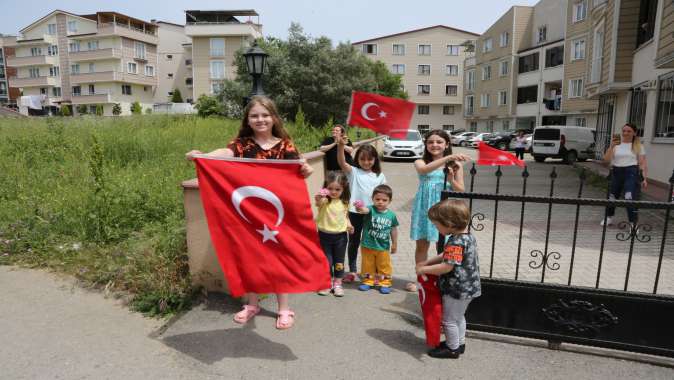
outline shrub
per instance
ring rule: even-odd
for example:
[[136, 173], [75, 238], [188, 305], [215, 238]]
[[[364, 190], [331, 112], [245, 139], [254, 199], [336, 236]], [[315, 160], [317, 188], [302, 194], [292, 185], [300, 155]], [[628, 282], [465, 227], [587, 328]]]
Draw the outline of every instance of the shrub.
[[148, 108], [145, 110], [145, 114], [149, 115], [152, 114], [153, 111], [152, 108]]
[[113, 115], [118, 116], [122, 113], [121, 105], [119, 103], [115, 103], [113, 106], [112, 111]]
[[203, 94], [198, 98], [195, 108], [198, 110], [198, 115], [202, 117], [206, 117], [214, 115], [222, 115], [222, 106], [218, 101], [216, 97]]
[[174, 103], [182, 103], [183, 101], [180, 90], [176, 88], [177, 89], [174, 89], [171, 99], [169, 100]]
[[96, 116], [103, 116], [104, 112], [104, 108], [103, 105], [99, 104], [97, 105], [96, 106], [96, 111], [95, 109]]
[[138, 101], [136, 101], [131, 104], [131, 113], [135, 115], [138, 115], [142, 113], [142, 107]]
[[77, 105], [76, 109], [78, 114], [81, 115], [86, 115], [88, 112], [88, 106], [83, 104], [79, 104], [81, 105]]
[[61, 116], [71, 116], [72, 114], [71, 110], [69, 105], [62, 105], [60, 111]]

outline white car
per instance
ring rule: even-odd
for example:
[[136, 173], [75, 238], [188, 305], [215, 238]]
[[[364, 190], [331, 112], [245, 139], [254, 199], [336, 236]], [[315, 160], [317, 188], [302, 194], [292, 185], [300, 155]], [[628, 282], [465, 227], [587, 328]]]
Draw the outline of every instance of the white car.
[[[532, 139], [533, 135], [531, 134], [524, 135], [525, 139], [526, 139], [525, 144], [525, 150], [526, 152], [530, 152], [532, 143]], [[509, 145], [509, 150], [515, 151], [516, 143], [517, 143], [515, 137], [513, 137], [510, 142]]]
[[404, 158], [417, 159], [422, 157], [424, 152], [424, 142], [420, 133], [416, 130], [408, 130], [406, 136], [402, 138], [387, 137], [384, 141], [384, 147], [383, 158]]
[[479, 133], [473, 137], [468, 140], [468, 146], [469, 146], [473, 148], [477, 148], [480, 142], [484, 141], [492, 136], [492, 134], [490, 133]]
[[451, 141], [452, 145], [464, 146], [464, 147], [468, 145], [468, 140], [478, 134], [476, 133], [478, 132], [465, 132], [461, 133], [451, 137]]

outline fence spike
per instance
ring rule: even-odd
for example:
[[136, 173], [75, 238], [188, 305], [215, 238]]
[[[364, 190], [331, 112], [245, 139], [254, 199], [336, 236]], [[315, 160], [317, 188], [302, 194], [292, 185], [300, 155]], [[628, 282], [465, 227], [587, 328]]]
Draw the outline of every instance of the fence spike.
[[502, 175], [501, 167], [499, 164], [497, 167], [497, 171], [495, 172], [495, 176], [497, 177], [501, 177]]
[[475, 176], [477, 172], [475, 167], [475, 163], [472, 163], [472, 168], [471, 166], [470, 172], [471, 176]]
[[529, 177], [528, 167], [526, 166], [525, 166], [523, 171], [522, 172], [522, 177], [527, 178]]
[[583, 182], [585, 181], [587, 177], [586, 176], [586, 169], [584, 168], [582, 168], [580, 173], [579, 175], [579, 179]]
[[554, 165], [553, 168], [550, 174], [550, 178], [554, 180], [555, 179], [557, 178], [556, 168]]

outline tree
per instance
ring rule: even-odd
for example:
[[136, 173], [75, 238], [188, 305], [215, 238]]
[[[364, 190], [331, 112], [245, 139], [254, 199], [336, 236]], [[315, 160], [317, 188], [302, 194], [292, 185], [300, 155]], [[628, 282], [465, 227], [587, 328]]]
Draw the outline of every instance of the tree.
[[60, 110], [61, 116], [71, 116], [72, 114], [71, 109], [69, 105], [62, 105]]
[[135, 115], [138, 115], [142, 113], [142, 108], [139, 102], [137, 101], [136, 101], [131, 104], [131, 113]]
[[76, 109], [78, 114], [81, 115], [85, 115], [88, 113], [88, 109], [87, 105], [83, 104], [79, 104], [81, 105], [77, 105]]
[[198, 116], [205, 117], [215, 115], [222, 115], [222, 105], [215, 96], [210, 96], [203, 94], [197, 99], [195, 106], [198, 111]]
[[104, 112], [104, 108], [103, 105], [97, 103], [95, 111], [97, 117], [98, 116], [103, 116]]
[[118, 116], [120, 115], [122, 111], [120, 103], [115, 103], [113, 106], [112, 110], [112, 114], [116, 116]]
[[467, 40], [462, 43], [459, 45], [464, 47], [464, 51], [468, 53], [474, 53], [475, 51], [475, 41], [473, 40]]
[[176, 88], [177, 89], [174, 89], [171, 99], [169, 100], [174, 103], [182, 103], [183, 101], [180, 90]]

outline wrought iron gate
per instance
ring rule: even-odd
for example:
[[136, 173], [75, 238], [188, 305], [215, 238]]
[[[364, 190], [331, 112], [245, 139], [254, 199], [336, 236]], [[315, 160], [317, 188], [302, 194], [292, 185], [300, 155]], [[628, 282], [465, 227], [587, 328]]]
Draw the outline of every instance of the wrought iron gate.
[[610, 145], [614, 114], [614, 109], [616, 101], [616, 95], [612, 94], [600, 96], [597, 117], [597, 121], [595, 141], [595, 159], [602, 159], [604, 153]]
[[[501, 168], [496, 169], [496, 187], [494, 193], [473, 193], [476, 173], [474, 164], [471, 170], [469, 192], [443, 192], [443, 198], [462, 198], [468, 200], [472, 211], [471, 229], [478, 237], [482, 279], [482, 296], [472, 302], [467, 313], [468, 329], [548, 340], [552, 342], [566, 342], [674, 357], [674, 231], [669, 231], [670, 218], [674, 215], [674, 199], [660, 201], [608, 200], [608, 188], [605, 199], [585, 198], [583, 194], [587, 178], [584, 171], [580, 172], [578, 189], [575, 197], [555, 196], [557, 174], [554, 167], [549, 177], [549, 193], [545, 196], [527, 195], [528, 170], [522, 172], [522, 195], [500, 194]], [[617, 215], [627, 207], [637, 208], [641, 213], [639, 224], [619, 223], [617, 233], [607, 226], [600, 227], [599, 222], [609, 206], [618, 207]], [[525, 254], [524, 230], [541, 245]], [[506, 207], [512, 216], [508, 222], [500, 220], [499, 211]], [[585, 214], [586, 208], [598, 215], [590, 222]], [[674, 187], [674, 173], [670, 179], [670, 195]], [[559, 244], [560, 236], [571, 241], [567, 244]], [[495, 258], [503, 264], [495, 271]], [[532, 227], [526, 218], [536, 219]], [[508, 231], [502, 234], [496, 232], [507, 227]], [[504, 241], [509, 241], [512, 248], [506, 248]], [[566, 219], [558, 217], [563, 210]]]

